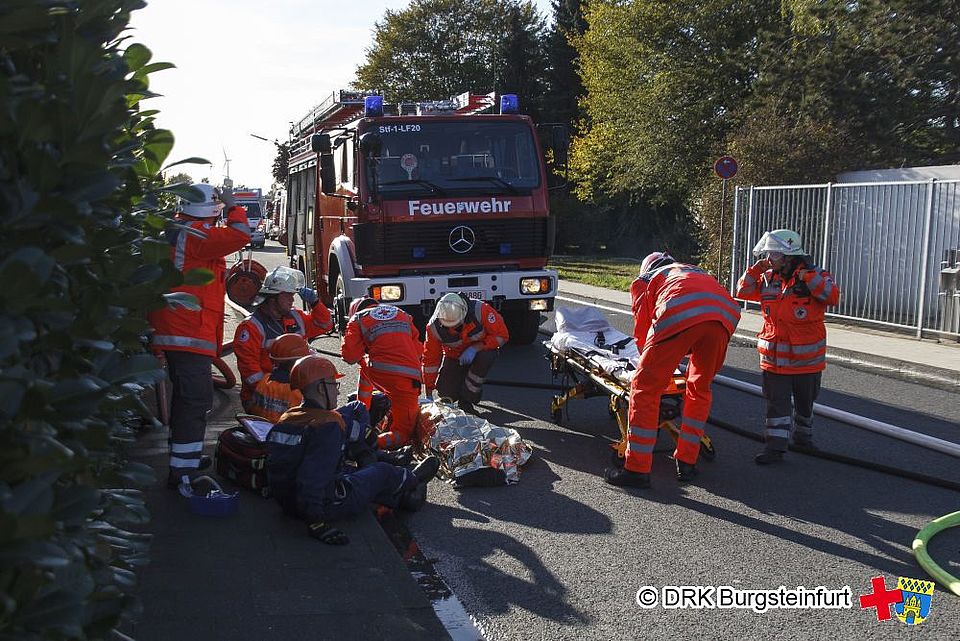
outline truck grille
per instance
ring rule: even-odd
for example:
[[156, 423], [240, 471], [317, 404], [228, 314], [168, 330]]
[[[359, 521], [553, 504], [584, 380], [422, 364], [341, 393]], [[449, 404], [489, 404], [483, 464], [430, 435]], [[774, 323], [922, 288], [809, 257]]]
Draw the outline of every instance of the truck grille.
[[521, 218], [515, 219], [380, 224], [376, 223], [354, 224], [353, 228], [358, 262], [363, 265], [382, 265], [386, 264], [413, 265], [420, 263], [467, 263], [480, 260], [504, 260], [548, 257], [552, 248], [552, 218]]

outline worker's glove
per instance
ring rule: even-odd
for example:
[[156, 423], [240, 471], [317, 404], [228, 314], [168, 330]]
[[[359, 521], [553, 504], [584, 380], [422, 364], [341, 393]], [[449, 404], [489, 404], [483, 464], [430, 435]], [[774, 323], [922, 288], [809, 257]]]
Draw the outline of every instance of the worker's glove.
[[298, 292], [302, 299], [305, 303], [311, 306], [315, 305], [319, 300], [319, 296], [315, 290], [305, 287], [298, 290]]
[[459, 363], [464, 366], [469, 365], [472, 363], [478, 351], [477, 347], [471, 346], [464, 350], [459, 359]]
[[232, 191], [228, 188], [219, 189], [215, 187], [214, 192], [225, 206], [228, 210], [236, 205], [236, 202], [233, 196]]
[[308, 526], [310, 536], [328, 545], [344, 545], [349, 543], [349, 539], [344, 532], [323, 522], [315, 522]]

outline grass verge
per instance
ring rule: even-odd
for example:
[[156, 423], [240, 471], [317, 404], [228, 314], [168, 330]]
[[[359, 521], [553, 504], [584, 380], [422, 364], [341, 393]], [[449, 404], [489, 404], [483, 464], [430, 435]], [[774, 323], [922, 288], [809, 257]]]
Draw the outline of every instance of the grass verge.
[[629, 291], [630, 285], [637, 276], [641, 260], [624, 258], [604, 258], [593, 256], [561, 255], [553, 255], [549, 262], [549, 266], [557, 270], [561, 279], [622, 291]]

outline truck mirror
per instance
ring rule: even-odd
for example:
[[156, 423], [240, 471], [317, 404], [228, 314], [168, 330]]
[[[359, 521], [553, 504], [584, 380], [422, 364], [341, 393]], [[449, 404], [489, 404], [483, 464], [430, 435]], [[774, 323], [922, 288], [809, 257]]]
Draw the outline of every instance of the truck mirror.
[[321, 153], [319, 157], [320, 176], [321, 188], [322, 193], [328, 195], [336, 193], [336, 185], [334, 159], [332, 153]]
[[311, 148], [314, 153], [325, 154], [330, 154], [332, 149], [330, 136], [327, 134], [315, 134], [311, 136]]
[[359, 141], [361, 154], [365, 157], [379, 158], [382, 152], [382, 139], [378, 134], [371, 132], [366, 132], [360, 136]]

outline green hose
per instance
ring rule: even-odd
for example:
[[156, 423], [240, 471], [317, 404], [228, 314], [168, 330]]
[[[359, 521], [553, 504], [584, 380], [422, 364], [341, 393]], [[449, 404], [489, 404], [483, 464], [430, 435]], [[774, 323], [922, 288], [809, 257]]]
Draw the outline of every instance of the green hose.
[[960, 580], [947, 572], [933, 561], [927, 551], [927, 544], [935, 535], [951, 527], [960, 526], [960, 511], [942, 516], [932, 521], [918, 532], [912, 544], [914, 554], [920, 566], [934, 579], [956, 595], [960, 597]]

